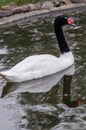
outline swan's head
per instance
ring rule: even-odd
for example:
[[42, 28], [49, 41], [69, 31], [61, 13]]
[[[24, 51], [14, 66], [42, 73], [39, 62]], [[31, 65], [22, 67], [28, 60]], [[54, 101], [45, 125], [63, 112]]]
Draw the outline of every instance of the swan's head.
[[55, 24], [58, 26], [70, 25], [74, 25], [74, 19], [72, 17], [68, 17], [63, 15], [59, 16], [55, 19]]

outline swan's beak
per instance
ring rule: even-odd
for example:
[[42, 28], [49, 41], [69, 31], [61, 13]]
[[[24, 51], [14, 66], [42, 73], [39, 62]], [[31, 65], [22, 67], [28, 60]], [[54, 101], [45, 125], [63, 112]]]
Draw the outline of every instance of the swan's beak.
[[74, 23], [72, 23], [71, 26], [76, 27], [78, 26]]

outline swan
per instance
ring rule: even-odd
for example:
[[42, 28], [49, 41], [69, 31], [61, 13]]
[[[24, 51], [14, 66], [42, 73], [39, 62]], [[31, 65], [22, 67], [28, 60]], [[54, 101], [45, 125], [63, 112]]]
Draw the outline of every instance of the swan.
[[73, 18], [61, 15], [59, 16], [57, 16], [54, 21], [54, 30], [56, 35], [56, 39], [57, 39], [61, 54], [60, 57], [57, 57], [50, 54], [33, 55], [26, 58], [22, 61], [17, 64], [9, 70], [1, 72], [0, 71], [0, 76], [7, 80], [7, 82], [23, 82], [29, 80], [40, 78], [54, 74], [57, 72], [61, 71], [69, 67], [74, 64], [74, 58], [72, 53], [69, 48], [65, 39], [62, 27], [65, 25], [72, 25], [74, 24], [74, 20]]

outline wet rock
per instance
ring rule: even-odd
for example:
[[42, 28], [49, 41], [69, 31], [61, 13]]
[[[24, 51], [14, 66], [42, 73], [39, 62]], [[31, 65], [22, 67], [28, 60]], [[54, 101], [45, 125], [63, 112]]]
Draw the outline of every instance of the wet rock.
[[50, 9], [54, 7], [54, 4], [52, 2], [48, 1], [47, 1], [43, 3], [41, 7], [41, 9]]
[[76, 3], [86, 3], [86, 0], [71, 0], [71, 2]]

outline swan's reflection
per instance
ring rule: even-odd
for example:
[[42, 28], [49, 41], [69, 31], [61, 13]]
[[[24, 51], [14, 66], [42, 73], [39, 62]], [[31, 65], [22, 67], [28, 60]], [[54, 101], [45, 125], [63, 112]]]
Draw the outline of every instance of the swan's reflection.
[[33, 93], [43, 93], [47, 92], [58, 83], [58, 82], [63, 76], [63, 100], [64, 104], [65, 104], [70, 107], [74, 107], [79, 106], [84, 104], [84, 101], [81, 99], [80, 98], [76, 100], [72, 101], [71, 98], [70, 94], [71, 90], [71, 84], [73, 75], [75, 71], [75, 66], [73, 65], [67, 69], [63, 71], [50, 76], [39, 79], [29, 81], [20, 83], [8, 83], [6, 84], [8, 85], [4, 86], [2, 94], [2, 97], [6, 95], [18, 93], [22, 93], [26, 92]]
[[70, 94], [71, 90], [71, 83], [73, 75], [67, 75], [69, 76], [66, 75], [62, 78], [64, 78], [63, 81], [64, 81], [63, 84], [63, 101], [67, 106], [72, 107], [76, 107], [84, 104], [84, 100], [80, 98], [79, 98], [76, 100], [72, 101], [71, 98]]
[[21, 93], [26, 92], [33, 93], [48, 92], [52, 87], [56, 85], [59, 80], [65, 75], [73, 75], [75, 70], [75, 66], [73, 64], [72, 66], [63, 71], [50, 76], [38, 79], [25, 82], [19, 83], [8, 83], [6, 84], [8, 85], [4, 86], [2, 94], [2, 97], [6, 95], [12, 93], [10, 94], [17, 93]]

